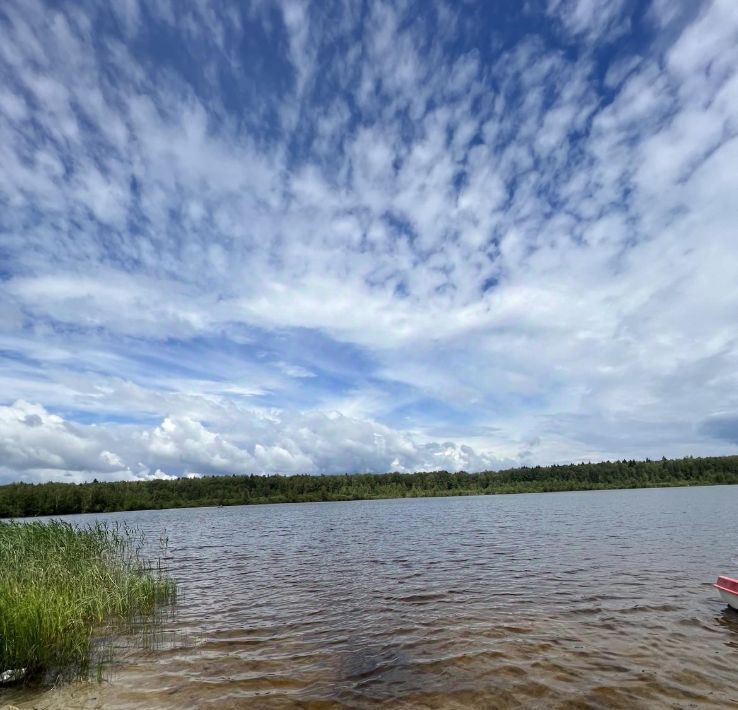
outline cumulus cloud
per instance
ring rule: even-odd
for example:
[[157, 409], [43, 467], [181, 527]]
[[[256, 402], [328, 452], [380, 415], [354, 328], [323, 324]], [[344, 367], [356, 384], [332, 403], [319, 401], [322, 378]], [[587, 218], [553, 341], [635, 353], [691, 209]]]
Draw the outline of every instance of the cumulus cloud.
[[115, 473], [123, 468], [122, 463], [117, 455], [106, 449], [108, 436], [102, 432], [100, 437], [90, 436], [88, 428], [66, 422], [62, 417], [48, 413], [42, 406], [19, 401], [10, 407], [0, 407], [0, 456], [4, 467], [11, 471], [23, 471], [27, 469], [93, 471]]
[[123, 425], [98, 426], [74, 424], [38, 405], [18, 401], [12, 405], [0, 407], [0, 480], [59, 480], [112, 479], [147, 480], [235, 473], [328, 473], [370, 471], [463, 470], [499, 467], [505, 463], [488, 454], [476, 453], [471, 447], [452, 443], [416, 443], [410, 436], [377, 423], [347, 417], [336, 412], [301, 414], [270, 413], [242, 411], [240, 425], [224, 434], [187, 417], [168, 417], [155, 427]]
[[729, 451], [732, 441], [702, 425], [714, 412], [738, 410], [738, 348], [733, 321], [738, 308], [738, 262], [734, 259], [738, 146], [738, 11], [730, 0], [695, 5], [655, 2], [643, 13], [630, 13], [629, 3], [558, 0], [520, 11], [521, 35], [498, 36], [498, 24], [472, 6], [438, 3], [417, 10], [401, 3], [229, 5], [120, 3], [112, 10], [84, 3], [74, 9], [30, 0], [5, 3], [0, 14], [0, 199], [0, 325], [3, 462], [7, 470], [138, 477], [187, 473], [487, 468], [501, 461], [532, 462]]

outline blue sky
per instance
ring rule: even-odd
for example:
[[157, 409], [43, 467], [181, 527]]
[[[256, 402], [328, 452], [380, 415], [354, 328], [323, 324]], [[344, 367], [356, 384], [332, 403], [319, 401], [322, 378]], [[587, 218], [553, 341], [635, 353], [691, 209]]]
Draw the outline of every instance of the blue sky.
[[473, 470], [568, 461], [732, 453], [738, 442], [738, 6], [735, 2], [560, 0], [544, 2], [186, 2], [46, 3], [25, 0], [0, 6], [0, 480], [130, 479], [216, 473]]

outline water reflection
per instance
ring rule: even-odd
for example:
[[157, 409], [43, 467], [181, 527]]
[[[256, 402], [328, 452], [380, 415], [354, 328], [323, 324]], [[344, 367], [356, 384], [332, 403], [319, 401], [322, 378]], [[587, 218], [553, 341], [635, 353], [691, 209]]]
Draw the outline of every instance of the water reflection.
[[715, 620], [719, 626], [733, 634], [725, 639], [725, 645], [733, 648], [738, 649], [738, 611], [726, 606], [720, 614], [715, 617]]
[[182, 587], [176, 617], [165, 622], [150, 651], [122, 648], [111, 679], [102, 685], [75, 684], [43, 693], [18, 692], [0, 699], [24, 707], [233, 707], [266, 708], [317, 707], [459, 708], [466, 707], [722, 707], [735, 701], [735, 669], [738, 658], [738, 614], [726, 609], [710, 585], [718, 573], [730, 573], [738, 534], [738, 487], [722, 487], [474, 498], [410, 500], [167, 511], [117, 515], [148, 529], [155, 538], [164, 526], [170, 534], [171, 570]]

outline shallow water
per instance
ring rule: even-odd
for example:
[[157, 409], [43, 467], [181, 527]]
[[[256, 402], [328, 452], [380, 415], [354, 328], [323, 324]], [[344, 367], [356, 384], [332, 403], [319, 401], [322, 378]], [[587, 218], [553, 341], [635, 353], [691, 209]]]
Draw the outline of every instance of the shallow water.
[[[182, 590], [175, 621], [166, 622], [153, 650], [124, 649], [105, 683], [76, 683], [46, 691], [0, 691], [0, 702], [35, 708], [207, 708], [376, 707], [399, 708], [534, 707], [724, 707], [738, 704], [738, 614], [727, 609], [711, 586], [718, 574], [738, 572], [738, 486], [190, 509], [96, 516], [140, 525], [155, 539], [165, 527], [169, 535], [169, 565]], [[94, 516], [69, 517], [86, 522]]]

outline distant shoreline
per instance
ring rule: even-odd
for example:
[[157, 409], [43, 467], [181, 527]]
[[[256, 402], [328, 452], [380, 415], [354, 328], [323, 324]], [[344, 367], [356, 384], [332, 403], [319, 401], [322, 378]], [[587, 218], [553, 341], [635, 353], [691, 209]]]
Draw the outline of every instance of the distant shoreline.
[[673, 487], [738, 484], [738, 456], [713, 457], [591, 463], [521, 468], [476, 473], [439, 471], [412, 473], [271, 476], [241, 475], [125, 482], [57, 483], [12, 483], [0, 487], [0, 518], [11, 518], [128, 511], [286, 503], [346, 501], [422, 497], [436, 497]]

